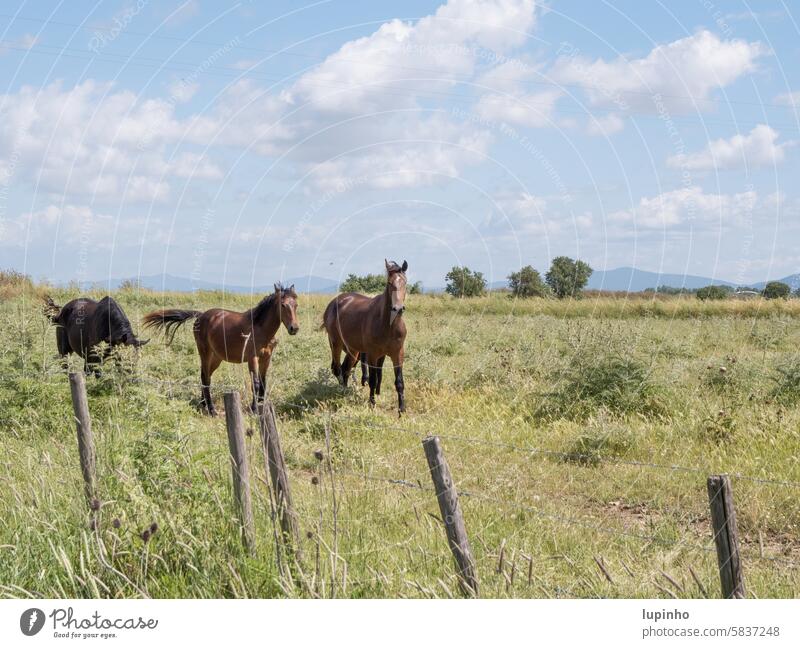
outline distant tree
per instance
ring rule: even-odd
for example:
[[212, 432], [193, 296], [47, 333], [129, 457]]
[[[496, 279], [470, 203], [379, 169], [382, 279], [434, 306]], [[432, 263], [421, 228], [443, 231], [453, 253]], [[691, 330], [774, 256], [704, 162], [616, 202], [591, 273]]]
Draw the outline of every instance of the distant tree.
[[508, 277], [511, 296], [524, 298], [531, 297], [543, 297], [547, 295], [549, 291], [548, 287], [541, 278], [539, 272], [529, 265], [522, 268], [517, 272], [512, 272]]
[[785, 299], [789, 296], [791, 289], [789, 285], [783, 282], [777, 281], [769, 281], [762, 292], [763, 296], [768, 299], [779, 299], [777, 298]]
[[564, 256], [560, 256], [553, 259], [551, 266], [545, 277], [546, 282], [556, 296], [560, 298], [577, 297], [586, 285], [593, 270], [587, 263]]
[[800, 298], [800, 287], [799, 287], [793, 292], [793, 296], [796, 298]]
[[703, 301], [708, 300], [722, 300], [727, 299], [732, 292], [730, 288], [718, 285], [710, 285], [697, 289], [696, 294], [697, 298]]
[[407, 292], [410, 294], [421, 294], [423, 291], [422, 281], [417, 281], [407, 286]]
[[447, 274], [445, 278], [447, 282], [446, 292], [456, 297], [470, 297], [482, 295], [485, 291], [486, 287], [486, 282], [481, 272], [474, 272], [465, 266], [461, 267], [455, 266]]
[[383, 292], [386, 286], [386, 277], [381, 274], [369, 274], [361, 276], [351, 273], [340, 286], [340, 291], [345, 292], [378, 293]]

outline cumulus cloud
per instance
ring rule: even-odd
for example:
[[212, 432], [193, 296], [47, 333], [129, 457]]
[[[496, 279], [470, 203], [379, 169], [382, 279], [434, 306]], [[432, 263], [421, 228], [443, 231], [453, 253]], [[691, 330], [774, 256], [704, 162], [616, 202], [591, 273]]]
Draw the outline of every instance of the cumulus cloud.
[[705, 226], [711, 223], [719, 223], [723, 225], [734, 225], [754, 210], [759, 197], [754, 190], [733, 194], [723, 194], [705, 193], [699, 186], [668, 191], [654, 197], [643, 197], [634, 208], [613, 212], [608, 218], [613, 222], [623, 224], [628, 223], [644, 228], [673, 228], [689, 225]]
[[759, 43], [739, 39], [723, 40], [711, 32], [704, 30], [690, 36], [655, 47], [647, 56], [640, 58], [619, 57], [613, 60], [593, 59], [570, 52], [558, 58], [550, 71], [552, 77], [563, 84], [577, 84], [584, 88], [590, 104], [594, 106], [614, 108], [621, 111], [633, 110], [652, 113], [665, 109], [673, 113], [684, 113], [712, 108], [708, 102], [714, 90], [727, 86], [755, 68], [757, 59], [766, 54], [767, 49]]
[[667, 159], [667, 163], [670, 167], [701, 171], [717, 169], [752, 168], [780, 163], [784, 159], [786, 144], [776, 143], [779, 135], [774, 129], [764, 124], [756, 126], [749, 134], [738, 134], [728, 139], [720, 139], [710, 142], [706, 149], [695, 153], [674, 155]]

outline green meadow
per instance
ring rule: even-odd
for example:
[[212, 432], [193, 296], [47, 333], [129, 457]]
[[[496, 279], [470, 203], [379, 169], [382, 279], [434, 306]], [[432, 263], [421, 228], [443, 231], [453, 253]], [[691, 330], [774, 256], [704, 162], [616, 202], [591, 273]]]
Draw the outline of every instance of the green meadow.
[[[484, 597], [719, 597], [720, 585], [710, 527], [706, 477], [723, 472], [732, 473], [747, 594], [757, 598], [800, 596], [800, 304], [797, 300], [700, 302], [692, 297], [660, 298], [591, 296], [576, 301], [514, 300], [503, 294], [460, 300], [441, 295], [408, 296], [405, 383], [408, 413], [398, 419], [390, 364], [376, 408], [367, 407], [367, 387], [340, 388], [331, 374], [327, 339], [319, 327], [328, 295], [300, 297], [301, 333], [290, 338], [282, 328], [268, 378], [302, 533], [302, 582], [280, 577], [257, 421], [246, 412], [257, 541], [254, 557], [243, 550], [234, 507], [224, 416], [210, 418], [199, 413], [199, 364], [190, 325], [181, 329], [169, 347], [157, 336], [137, 354], [125, 349], [86, 382], [96, 446], [100, 508], [94, 524], [83, 493], [68, 381], [56, 352], [54, 331], [40, 311], [43, 288], [25, 284], [0, 290], [0, 595], [7, 597], [451, 597], [460, 594], [421, 442], [426, 435], [439, 435], [457, 486]], [[219, 293], [171, 294], [124, 289], [114, 294], [141, 335], [140, 316], [164, 307], [248, 309], [257, 298]], [[221, 412], [223, 390], [236, 388], [250, 402], [246, 365], [223, 365], [214, 376], [213, 395]], [[62, 305], [78, 293], [53, 288], [52, 297]]]

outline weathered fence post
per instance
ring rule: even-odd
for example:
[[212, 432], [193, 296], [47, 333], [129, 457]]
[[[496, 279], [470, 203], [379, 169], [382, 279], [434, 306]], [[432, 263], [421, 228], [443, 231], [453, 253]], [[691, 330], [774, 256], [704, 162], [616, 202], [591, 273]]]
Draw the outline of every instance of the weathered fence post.
[[459, 584], [465, 595], [477, 597], [479, 593], [478, 582], [475, 567], [457, 494], [448, 465], [444, 456], [438, 437], [430, 436], [423, 439], [423, 446], [431, 474], [436, 493], [441, 514], [445, 526], [448, 543], [455, 559], [458, 569]]
[[709, 476], [707, 483], [711, 515], [712, 529], [716, 546], [723, 598], [745, 598], [745, 592], [740, 557], [738, 533], [730, 477], [726, 474]]
[[84, 375], [82, 371], [68, 373], [77, 433], [79, 456], [84, 483], [86, 497], [92, 505], [95, 497], [95, 477], [96, 473], [95, 452]]
[[240, 397], [239, 393], [235, 391], [229, 391], [224, 393], [225, 414], [231, 462], [233, 487], [237, 510], [242, 531], [242, 539], [244, 547], [252, 556], [255, 552], [255, 529], [251, 497], [250, 478], [246, 449]]
[[298, 562], [302, 560], [302, 556], [298, 521], [293, 507], [288, 476], [277, 427], [275, 412], [271, 401], [265, 400], [261, 408], [259, 416], [261, 439], [265, 457], [265, 464], [271, 480], [277, 514], [280, 520], [283, 543], [288, 553]]

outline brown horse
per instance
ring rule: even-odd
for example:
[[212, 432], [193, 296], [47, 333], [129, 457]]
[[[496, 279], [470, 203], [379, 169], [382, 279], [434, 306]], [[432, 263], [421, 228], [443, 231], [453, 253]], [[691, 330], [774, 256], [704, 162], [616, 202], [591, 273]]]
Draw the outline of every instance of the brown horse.
[[[344, 387], [360, 356], [362, 364], [362, 385], [366, 366], [369, 365], [370, 404], [375, 405], [375, 395], [380, 393], [383, 363], [387, 355], [391, 358], [394, 368], [399, 413], [405, 412], [403, 369], [406, 328], [402, 316], [405, 309], [407, 261], [401, 265], [385, 260], [387, 281], [384, 293], [372, 298], [353, 292], [340, 294], [329, 303], [323, 315], [323, 327], [327, 332], [332, 355], [331, 371]], [[339, 361], [343, 350], [346, 354], [343, 364]]]
[[211, 376], [222, 362], [240, 363], [247, 362], [252, 381], [253, 396], [252, 411], [257, 411], [258, 404], [263, 400], [266, 388], [265, 376], [277, 341], [275, 337], [282, 322], [291, 336], [299, 331], [297, 316], [297, 296], [293, 285], [286, 289], [275, 283], [275, 292], [266, 296], [253, 308], [244, 312], [238, 312], [216, 308], [204, 311], [170, 309], [155, 311], [144, 316], [143, 321], [146, 328], [164, 328], [167, 336], [167, 344], [171, 343], [177, 329], [188, 320], [197, 318], [194, 327], [194, 335], [201, 362], [201, 406], [205, 407], [208, 414], [213, 416], [217, 414], [213, 404], [210, 389]]

